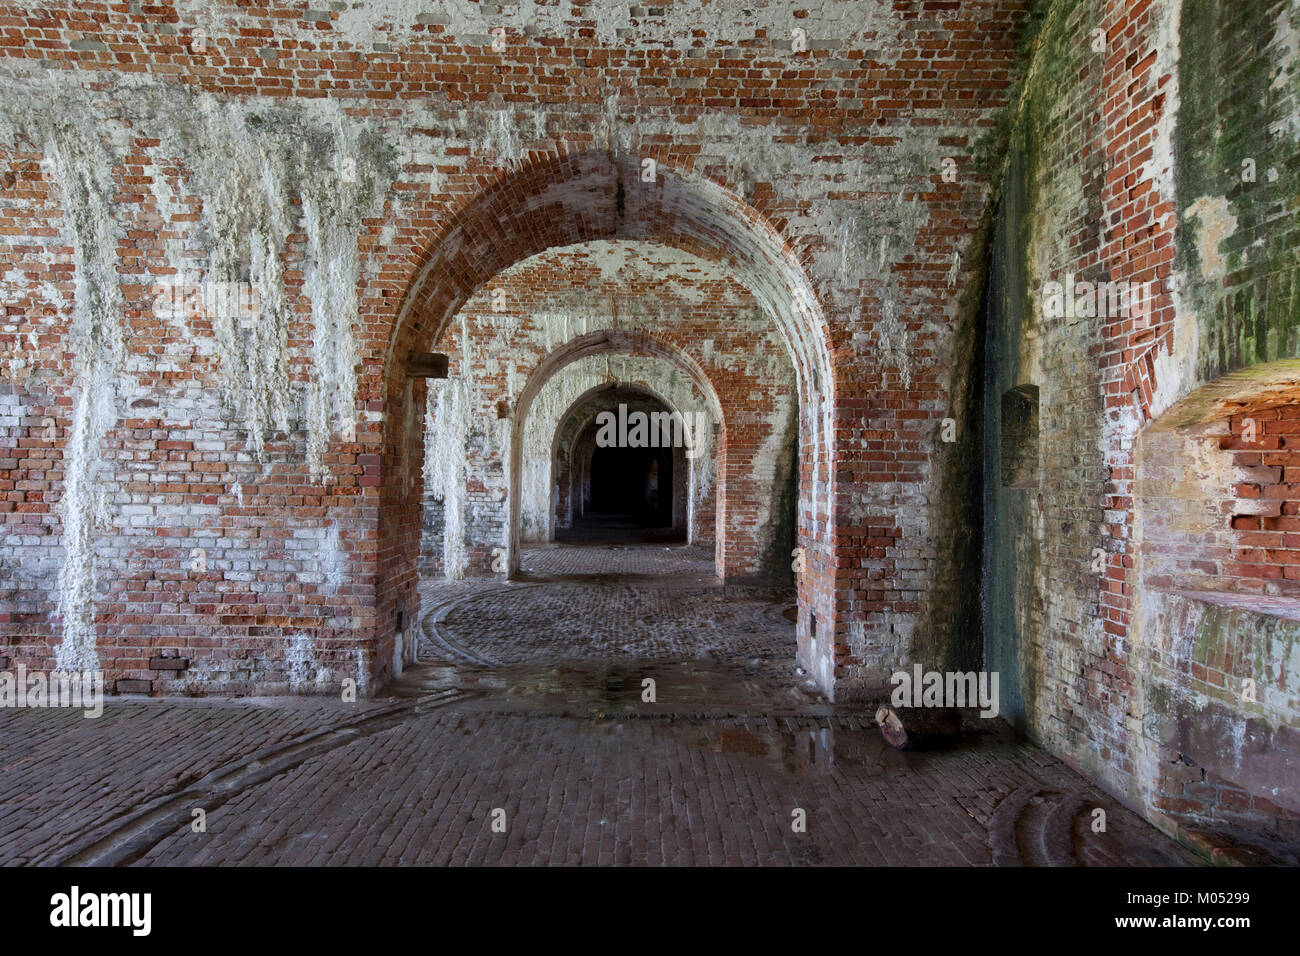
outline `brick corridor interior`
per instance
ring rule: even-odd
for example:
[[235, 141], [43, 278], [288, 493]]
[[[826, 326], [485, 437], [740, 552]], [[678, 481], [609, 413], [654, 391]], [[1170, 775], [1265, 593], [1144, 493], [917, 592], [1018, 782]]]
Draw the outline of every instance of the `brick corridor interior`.
[[[329, 0], [0, 0], [0, 862], [983, 863], [1300, 862], [1300, 0]], [[92, 720], [69, 698], [109, 695]]]

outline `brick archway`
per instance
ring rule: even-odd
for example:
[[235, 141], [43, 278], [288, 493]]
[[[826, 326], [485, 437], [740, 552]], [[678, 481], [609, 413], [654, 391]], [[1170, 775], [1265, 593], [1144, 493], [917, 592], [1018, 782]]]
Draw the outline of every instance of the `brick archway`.
[[[550, 533], [547, 540], [552, 542], [562, 528], [571, 528], [574, 520], [582, 516], [583, 474], [588, 475], [599, 432], [598, 418], [601, 411], [609, 410], [612, 401], [630, 401], [670, 413], [680, 411], [654, 388], [638, 384], [618, 383], [603, 383], [589, 389], [577, 398], [560, 417], [553, 437], [550, 460], [558, 494], [555, 508], [549, 509]], [[699, 534], [701, 523], [695, 509], [700, 498], [699, 475], [691, 472], [695, 462], [686, 458], [683, 449], [674, 449], [673, 468], [673, 528], [682, 527], [688, 543], [698, 543], [702, 537], [712, 542], [714, 508], [708, 508], [709, 530], [707, 535]], [[682, 504], [678, 515], [678, 498]]]
[[[827, 553], [834, 538], [834, 493], [832, 408], [834, 385], [826, 324], [810, 279], [787, 238], [757, 210], [712, 180], [660, 163], [654, 182], [643, 181], [641, 159], [560, 145], [497, 175], [429, 240], [425, 257], [407, 291], [390, 337], [384, 375], [384, 441], [381, 460], [375, 599], [378, 626], [375, 647], [376, 675], [387, 675], [394, 641], [386, 622], [414, 608], [420, 536], [418, 480], [423, 438], [419, 428], [425, 385], [406, 376], [406, 355], [431, 349], [457, 311], [492, 278], [515, 263], [549, 249], [604, 239], [649, 240], [681, 249], [727, 267], [752, 294], [779, 333], [794, 367], [799, 411], [798, 536], [799, 545]], [[817, 561], [800, 580], [800, 604], [832, 592], [833, 561]]]
[[[613, 330], [584, 334], [556, 350], [541, 363], [523, 389], [514, 410], [510, 459], [510, 535], [509, 539], [510, 573], [518, 572], [523, 492], [523, 453], [530, 424], [550, 444], [552, 462], [558, 430], [568, 412], [607, 386], [597, 382], [564, 403], [563, 412], [538, 423], [536, 416], [530, 421], [536, 399], [567, 370], [573, 370], [578, 363], [605, 355], [643, 359], [663, 369], [659, 374], [638, 375], [625, 383], [657, 399], [670, 409], [683, 414], [703, 409], [719, 427], [722, 444], [717, 448], [711, 432], [703, 437], [700, 457], [712, 480], [722, 484], [727, 470], [725, 415], [714, 386], [696, 362], [676, 348], [643, 333]], [[724, 573], [727, 565], [720, 541], [717, 561], [719, 573]], [[725, 514], [725, 494], [719, 490], [717, 510]], [[691, 485], [700, 479], [693, 462]], [[671, 376], [684, 376], [673, 389]], [[578, 389], [586, 384], [586, 379], [578, 377]]]

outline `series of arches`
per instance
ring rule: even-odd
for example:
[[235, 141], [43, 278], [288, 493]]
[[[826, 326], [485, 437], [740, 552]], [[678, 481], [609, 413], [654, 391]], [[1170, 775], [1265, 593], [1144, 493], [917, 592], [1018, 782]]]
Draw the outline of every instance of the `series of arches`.
[[[808, 275], [787, 238], [754, 208], [710, 179], [660, 165], [656, 182], [641, 182], [639, 158], [572, 149], [563, 146], [499, 175], [455, 214], [432, 240], [401, 305], [390, 340], [385, 375], [384, 479], [380, 493], [378, 601], [381, 610], [411, 604], [419, 555], [420, 466], [422, 462], [424, 382], [404, 375], [405, 356], [431, 349], [469, 298], [508, 267], [546, 251], [606, 240], [650, 242], [678, 248], [723, 268], [749, 290], [786, 347], [794, 378], [790, 402], [801, 462], [798, 472], [798, 543], [828, 548], [833, 534], [833, 379], [825, 320]], [[650, 381], [672, 383], [656, 397], [678, 414], [700, 414], [710, 426], [702, 431], [708, 447], [691, 461], [691, 510], [703, 509], [706, 496], [717, 491], [716, 548], [721, 577], [756, 575], [771, 556], [752, 543], [754, 495], [747, 472], [753, 463], [727, 453], [735, 435], [745, 434], [744, 423], [730, 422], [717, 388], [689, 350], [640, 332], [606, 327], [575, 336], [545, 357], [515, 396], [502, 395], [501, 414], [509, 419], [507, 570], [518, 572], [521, 537], [552, 533], [554, 445], [563, 415], [603, 383], [608, 361], [617, 355], [627, 382], [656, 392]], [[801, 587], [801, 605], [829, 588]], [[646, 363], [660, 367], [661, 375], [642, 375]], [[380, 633], [379, 669], [386, 652]], [[829, 679], [829, 652], [823, 670]]]
[[[598, 453], [607, 427], [616, 415], [615, 408], [630, 409], [633, 415], [686, 418], [656, 391], [638, 386], [627, 386], [614, 381], [592, 387], [572, 404], [555, 431], [550, 457], [554, 474], [553, 499], [546, 511], [548, 526], [538, 540], [553, 541], [563, 529], [571, 529], [592, 513], [601, 511], [594, 486]], [[699, 499], [706, 486], [703, 471], [714, 463], [693, 449], [690, 456], [682, 443], [663, 450], [670, 472], [655, 484], [661, 500], [655, 517], [666, 517], [668, 526], [682, 534], [687, 543], [700, 543], [705, 536], [712, 540], [711, 530], [702, 526]]]
[[[686, 353], [642, 333], [612, 330], [585, 334], [550, 355], [534, 373], [516, 403], [510, 467], [510, 487], [519, 491], [511, 500], [510, 571], [518, 571], [520, 543], [531, 527], [531, 540], [553, 540], [551, 489], [554, 484], [555, 447], [562, 422], [577, 407], [621, 380], [660, 400], [670, 411], [693, 421], [704, 421], [693, 457], [689, 459], [691, 503], [697, 508], [716, 482], [719, 455], [715, 444], [713, 424], [725, 429], [723, 410], [716, 391], [698, 364]], [[610, 365], [602, 356], [620, 356], [617, 366]], [[719, 561], [719, 572], [726, 577], [726, 562]], [[605, 380], [616, 369], [615, 383]]]

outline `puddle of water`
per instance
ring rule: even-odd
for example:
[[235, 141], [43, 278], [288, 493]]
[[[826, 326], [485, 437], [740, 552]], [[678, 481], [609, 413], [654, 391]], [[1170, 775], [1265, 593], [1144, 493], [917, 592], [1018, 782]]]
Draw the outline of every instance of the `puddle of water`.
[[827, 710], [830, 706], [818, 695], [810, 694], [799, 686], [788, 662], [757, 659], [728, 663], [706, 660], [678, 662], [658, 661], [598, 664], [587, 661], [513, 665], [491, 669], [457, 665], [453, 668], [418, 665], [408, 670], [395, 694], [425, 693], [450, 687], [485, 692], [489, 698], [544, 710], [561, 704], [580, 712], [599, 709], [614, 713], [633, 711], [646, 717], [674, 714], [765, 714], [776, 710], [801, 712], [809, 708]]
[[905, 765], [907, 760], [887, 757], [882, 751], [888, 750], [876, 729], [853, 729], [828, 725], [793, 729], [770, 727], [745, 727], [701, 728], [697, 737], [697, 744], [718, 753], [761, 760], [772, 770], [792, 774], [830, 774], [838, 767], [851, 767], [866, 770], [869, 775], [885, 772], [890, 765]]
[[869, 710], [840, 709], [797, 684], [788, 662], [753, 659], [742, 662], [695, 661], [683, 662], [656, 661], [597, 664], [585, 660], [537, 665], [515, 665], [498, 668], [416, 665], [402, 679], [398, 697], [454, 688], [483, 695], [465, 706], [550, 714], [586, 720], [608, 733], [612, 725], [639, 719], [669, 719], [686, 723], [696, 745], [713, 752], [747, 760], [759, 760], [775, 771], [802, 774], [831, 773], [836, 766], [851, 765], [872, 774], [925, 766], [930, 756], [958, 747], [987, 745], [996, 729], [986, 721], [965, 721], [962, 735], [932, 747], [914, 747], [900, 753], [887, 746]]

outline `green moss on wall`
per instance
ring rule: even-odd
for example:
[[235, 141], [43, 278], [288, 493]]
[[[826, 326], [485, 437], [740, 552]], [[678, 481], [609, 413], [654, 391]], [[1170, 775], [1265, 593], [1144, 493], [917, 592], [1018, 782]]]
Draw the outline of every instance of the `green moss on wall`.
[[1028, 93], [1037, 86], [1029, 81], [1032, 74], [1039, 71], [1053, 72], [1051, 52], [1043, 53], [1043, 39], [1054, 34], [1059, 38], [1064, 23], [1082, 0], [1028, 0], [1016, 30], [1015, 44], [1017, 63], [1012, 76], [1007, 105], [995, 119], [995, 125], [977, 140], [972, 149], [974, 167], [979, 174], [995, 184], [1000, 182], [1005, 171], [1008, 152], [1016, 131], [1022, 127], [1022, 109]]
[[[1034, 488], [1004, 487], [1001, 468], [1002, 395], [1026, 383], [1026, 369], [1034, 363], [1027, 335], [1038, 324], [1036, 291], [1042, 269], [1069, 269], [1068, 238], [1082, 202], [1087, 204], [1087, 217], [1101, 216], [1097, 159], [1083, 159], [1076, 149], [1094, 135], [1086, 123], [1086, 100], [1097, 94], [1102, 59], [1090, 49], [1089, 37], [1101, 14], [1096, 0], [1060, 0], [1031, 10], [1032, 50], [1007, 135], [990, 263], [989, 290], [985, 305], [983, 622], [986, 666], [1000, 673], [1003, 716], [1022, 729], [1034, 731], [1044, 689], [1043, 628], [1049, 577], [1059, 583], [1062, 570], [1045, 564], [1044, 546], [1056, 553], [1081, 550], [1078, 540], [1089, 531], [1058, 505], [1071, 491], [1069, 474], [1056, 475]], [[1050, 376], [1049, 365], [1065, 362], [1069, 369], [1053, 378], [1043, 393], [1049, 434], [1042, 446], [1044, 474], [1053, 460], [1085, 458], [1084, 448], [1095, 448], [1099, 417], [1072, 396], [1090, 389], [1087, 357], [1091, 332], [1058, 329], [1051, 333], [1058, 350], [1040, 372]], [[1055, 519], [1044, 518], [1042, 501], [1047, 500]], [[1079, 361], [1071, 364], [1066, 354], [1077, 354]], [[1051, 680], [1069, 679], [1052, 673]]]
[[[1192, 279], [1187, 293], [1196, 311], [1200, 343], [1197, 372], [1203, 382], [1254, 364], [1296, 356], [1300, 350], [1300, 256], [1300, 145], [1285, 121], [1300, 107], [1297, 76], [1278, 78], [1279, 31], [1297, 14], [1285, 0], [1230, 4], [1201, 0], [1184, 0], [1180, 29], [1179, 114], [1175, 135], [1176, 183], [1180, 217], [1176, 264]], [[1204, 213], [1188, 215], [1189, 209], [1219, 203], [1219, 227]], [[1224, 276], [1204, 274], [1212, 256], [1224, 258]], [[1242, 181], [1246, 161], [1254, 162], [1254, 182]]]

